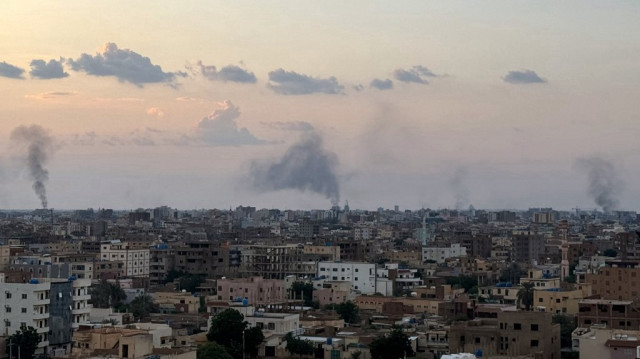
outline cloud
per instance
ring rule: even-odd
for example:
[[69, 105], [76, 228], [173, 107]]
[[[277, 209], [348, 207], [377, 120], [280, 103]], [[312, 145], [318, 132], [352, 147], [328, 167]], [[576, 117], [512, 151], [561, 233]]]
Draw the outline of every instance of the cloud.
[[432, 78], [438, 76], [424, 66], [418, 65], [407, 70], [401, 69], [397, 69], [392, 73], [395, 79], [402, 82], [409, 83], [428, 84], [427, 78], [431, 77]]
[[198, 136], [201, 140], [210, 145], [223, 146], [234, 146], [262, 144], [266, 142], [257, 138], [245, 128], [239, 128], [236, 121], [240, 114], [239, 108], [233, 105], [231, 101], [227, 100], [222, 103], [218, 103], [220, 107], [208, 116], [200, 120], [198, 124], [197, 131]]
[[197, 64], [200, 70], [200, 73], [206, 78], [211, 81], [235, 82], [240, 83], [254, 83], [258, 81], [254, 73], [235, 65], [228, 65], [218, 70], [214, 65], [205, 65], [199, 60]]
[[597, 205], [601, 207], [606, 212], [617, 208], [619, 203], [619, 199], [624, 186], [623, 181], [619, 178], [618, 170], [613, 162], [601, 157], [595, 156], [582, 158], [576, 160], [575, 164], [577, 168], [587, 175], [588, 183], [587, 191]]
[[51, 59], [47, 62], [41, 59], [36, 59], [32, 60], [30, 64], [31, 68], [30, 72], [29, 72], [32, 78], [45, 79], [55, 79], [64, 78], [70, 75], [64, 71], [62, 63], [63, 63], [64, 59], [60, 57], [60, 60]]
[[531, 70], [525, 70], [519, 71], [510, 71], [502, 78], [505, 82], [513, 84], [527, 84], [542, 83], [546, 83], [547, 81], [539, 76], [535, 71]]
[[83, 71], [90, 75], [97, 76], [113, 76], [122, 82], [128, 82], [140, 87], [145, 84], [154, 83], [165, 83], [174, 87], [177, 86], [176, 77], [185, 77], [187, 73], [179, 72], [166, 72], [158, 65], [154, 65], [149, 58], [128, 49], [119, 49], [115, 43], [106, 43], [100, 53], [96, 53], [94, 56], [84, 53], [76, 60], [70, 59], [68, 63], [74, 71]]
[[59, 91], [61, 92], [46, 92], [35, 94], [29, 94], [24, 96], [25, 98], [36, 99], [41, 100], [54, 99], [62, 97], [74, 96], [77, 95], [77, 92], [69, 91], [71, 92], [65, 92]]
[[3, 77], [11, 78], [16, 79], [24, 79], [23, 74], [25, 70], [19, 67], [9, 64], [8, 63], [3, 61], [4, 62], [0, 62], [0, 76]]
[[326, 79], [316, 78], [290, 71], [286, 71], [283, 69], [279, 69], [269, 72], [269, 78], [270, 82], [267, 86], [275, 92], [284, 95], [302, 95], [315, 93], [336, 94], [342, 94], [343, 86], [339, 84], [335, 77], [330, 77]]
[[303, 121], [295, 121], [289, 122], [278, 121], [274, 122], [262, 122], [262, 124], [266, 126], [277, 130], [290, 131], [300, 131], [304, 132], [314, 130], [314, 126], [307, 122]]
[[389, 90], [393, 88], [393, 81], [389, 79], [382, 80], [380, 79], [375, 79], [371, 81], [370, 86], [379, 90]]
[[158, 107], [151, 107], [146, 110], [148, 115], [158, 118], [160, 118], [164, 117], [164, 112]]

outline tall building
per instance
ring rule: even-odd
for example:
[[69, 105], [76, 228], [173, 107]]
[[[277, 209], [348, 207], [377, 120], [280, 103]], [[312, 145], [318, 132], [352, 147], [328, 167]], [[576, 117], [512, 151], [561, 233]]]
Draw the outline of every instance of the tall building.
[[344, 262], [318, 262], [317, 267], [317, 277], [325, 276], [326, 280], [333, 281], [346, 281], [351, 282], [352, 290], [358, 291], [363, 294], [376, 294], [376, 265], [372, 263]]
[[623, 300], [636, 300], [640, 299], [640, 263], [635, 261], [610, 260], [612, 261], [605, 261], [605, 266], [600, 268], [596, 274], [586, 274], [586, 282], [591, 283], [593, 295], [600, 295], [602, 299]]
[[102, 243], [100, 250], [100, 259], [107, 261], [122, 261], [124, 265], [123, 271], [125, 276], [130, 277], [149, 277], [150, 251], [149, 247], [144, 248], [144, 247], [126, 242], [115, 241], [115, 242]]

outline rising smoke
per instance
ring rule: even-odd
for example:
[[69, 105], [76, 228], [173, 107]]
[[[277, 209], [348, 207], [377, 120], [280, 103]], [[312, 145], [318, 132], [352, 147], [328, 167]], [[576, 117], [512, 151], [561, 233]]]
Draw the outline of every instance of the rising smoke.
[[466, 168], [461, 167], [456, 169], [449, 183], [449, 185], [455, 197], [455, 209], [460, 210], [464, 209], [468, 206], [469, 200], [469, 191], [465, 183], [467, 176], [467, 172]]
[[296, 189], [302, 191], [309, 190], [322, 195], [331, 200], [332, 205], [338, 205], [340, 197], [339, 185], [335, 171], [338, 161], [335, 154], [324, 149], [322, 139], [316, 132], [305, 135], [301, 141], [292, 145], [278, 161], [264, 162], [252, 162], [250, 170], [253, 186], [258, 189], [271, 191], [287, 189]]
[[37, 125], [21, 126], [14, 129], [11, 134], [11, 140], [17, 144], [21, 148], [25, 148], [26, 152], [24, 159], [25, 159], [29, 174], [33, 182], [32, 186], [36, 194], [40, 200], [43, 208], [47, 208], [46, 182], [48, 182], [49, 174], [45, 166], [53, 149], [53, 139], [45, 129]]
[[613, 163], [600, 157], [590, 157], [577, 160], [577, 167], [586, 173], [588, 178], [588, 185], [587, 192], [594, 200], [596, 204], [602, 208], [606, 212], [617, 208], [619, 202], [618, 197], [622, 189], [623, 184], [619, 177], [616, 169]]

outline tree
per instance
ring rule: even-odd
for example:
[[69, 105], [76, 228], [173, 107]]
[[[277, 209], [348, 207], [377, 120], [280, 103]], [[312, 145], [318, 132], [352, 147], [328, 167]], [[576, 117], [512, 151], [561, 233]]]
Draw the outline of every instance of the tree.
[[611, 248], [604, 250], [603, 255], [609, 257], [613, 257], [614, 259], [617, 255], [617, 251], [615, 249]]
[[159, 308], [158, 304], [154, 303], [153, 298], [147, 294], [143, 294], [138, 296], [129, 304], [129, 308], [134, 316], [134, 317], [139, 318], [144, 318], [148, 317], [152, 313], [159, 313]]
[[233, 357], [226, 351], [225, 347], [217, 343], [213, 342], [208, 342], [198, 346], [196, 354], [196, 359], [233, 359]]
[[457, 277], [451, 277], [447, 278], [446, 283], [447, 284], [461, 288], [465, 289], [465, 292], [469, 292], [472, 288], [478, 285], [478, 281], [476, 277], [461, 274]]
[[126, 294], [122, 288], [116, 283], [108, 283], [104, 278], [101, 282], [95, 285], [90, 289], [91, 301], [94, 307], [99, 308], [107, 308], [119, 306], [126, 298]]
[[372, 341], [369, 347], [371, 355], [371, 359], [399, 359], [414, 355], [408, 336], [398, 328], [392, 330], [389, 335], [380, 337]]
[[576, 328], [575, 319], [571, 316], [563, 314], [554, 314], [551, 321], [555, 324], [560, 324], [561, 332], [561, 347], [572, 347], [572, 333]]
[[526, 275], [526, 271], [522, 270], [519, 264], [514, 261], [509, 267], [503, 270], [501, 275], [498, 279], [502, 282], [506, 282], [519, 283], [520, 278]]
[[213, 341], [225, 347], [227, 351], [235, 359], [242, 359], [243, 337], [244, 334], [244, 342], [245, 354], [256, 357], [260, 345], [264, 339], [264, 336], [261, 329], [257, 327], [247, 329], [248, 324], [241, 313], [234, 309], [227, 309], [213, 318], [207, 337], [208, 341]]
[[351, 301], [346, 301], [348, 302], [341, 303], [335, 306], [335, 309], [338, 314], [346, 323], [355, 324], [360, 321], [359, 310], [357, 305]]
[[518, 291], [517, 296], [517, 305], [524, 305], [527, 311], [531, 310], [534, 300], [534, 283], [530, 282], [522, 283], [522, 288]]
[[9, 336], [6, 340], [6, 353], [12, 352], [14, 358], [18, 356], [17, 348], [20, 348], [20, 358], [27, 359], [32, 359], [40, 341], [40, 337], [35, 328], [31, 327], [32, 326], [27, 327], [23, 325], [17, 332]]
[[[308, 283], [296, 281], [292, 283], [292, 290], [294, 298], [299, 299], [304, 299], [304, 306], [313, 306], [313, 292], [314, 288], [312, 283], [306, 282]], [[302, 294], [302, 298], [299, 298], [301, 292]]]
[[313, 343], [307, 340], [303, 340], [295, 337], [289, 332], [285, 337], [286, 342], [287, 342], [286, 346], [286, 350], [291, 354], [297, 354], [301, 357], [305, 355], [309, 355], [314, 354], [315, 350]]

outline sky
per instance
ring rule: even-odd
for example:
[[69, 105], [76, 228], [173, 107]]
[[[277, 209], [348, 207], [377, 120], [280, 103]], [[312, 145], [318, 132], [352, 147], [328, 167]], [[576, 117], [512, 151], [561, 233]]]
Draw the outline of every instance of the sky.
[[329, 208], [334, 203], [362, 209], [391, 208], [479, 208], [498, 209], [540, 207], [638, 210], [640, 163], [640, 106], [640, 1], [399, 1], [144, 1], [4, 1], [0, 2], [0, 159], [0, 208], [108, 208], [125, 209], [166, 205], [177, 208], [234, 208], [239, 205], [287, 209]]

